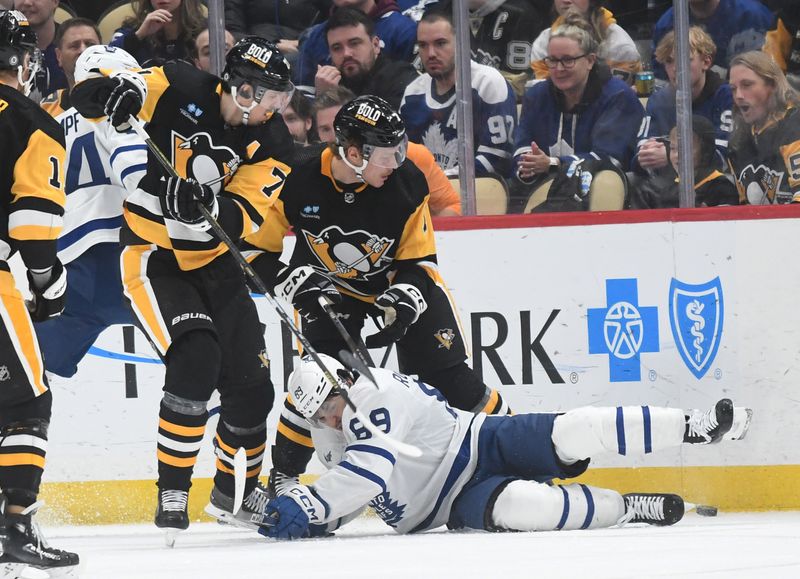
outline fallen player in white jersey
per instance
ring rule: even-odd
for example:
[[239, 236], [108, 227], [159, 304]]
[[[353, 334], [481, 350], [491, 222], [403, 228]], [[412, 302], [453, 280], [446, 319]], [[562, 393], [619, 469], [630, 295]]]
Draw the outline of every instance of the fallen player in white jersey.
[[[590, 458], [606, 451], [635, 457], [682, 444], [706, 444], [743, 438], [752, 413], [723, 398], [708, 412], [647, 406], [625, 407], [583, 407], [560, 414], [540, 413], [505, 416], [475, 415], [449, 407], [437, 390], [410, 377], [382, 369], [373, 369], [376, 385], [363, 376], [356, 379], [335, 359], [320, 355], [327, 368], [341, 379], [341, 384], [331, 385], [318, 365], [306, 357], [290, 377], [288, 388], [297, 409], [311, 422], [313, 443], [329, 468], [312, 486], [293, 485], [266, 505], [261, 533], [274, 538], [291, 539], [318, 535], [330, 531], [369, 504], [385, 522], [401, 533], [422, 531], [446, 524], [450, 529], [515, 530], [521, 531], [601, 528], [631, 521], [670, 526], [684, 515], [684, 501], [675, 494], [626, 494], [582, 484], [550, 485], [552, 479], [577, 477], [587, 469]], [[407, 458], [374, 436], [354, 416], [340, 392], [346, 387], [355, 406], [387, 435], [422, 449], [422, 458]]]

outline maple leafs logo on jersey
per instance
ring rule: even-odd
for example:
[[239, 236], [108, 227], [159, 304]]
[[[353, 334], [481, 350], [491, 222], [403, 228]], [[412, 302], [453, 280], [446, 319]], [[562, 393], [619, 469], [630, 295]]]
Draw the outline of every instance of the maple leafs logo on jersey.
[[755, 205], [770, 204], [774, 203], [782, 181], [784, 176], [784, 172], [775, 171], [763, 165], [755, 167], [752, 164], [745, 167], [740, 174], [737, 183], [737, 187], [741, 196], [745, 197], [750, 205]]
[[327, 272], [339, 278], [350, 280], [359, 279], [363, 280], [388, 267], [394, 259], [387, 254], [396, 240], [378, 236], [366, 231], [360, 230], [345, 232], [337, 226], [331, 226], [324, 229], [318, 235], [302, 229], [301, 239], [305, 239], [308, 246]]
[[374, 509], [377, 515], [381, 517], [386, 524], [392, 527], [396, 527], [402, 520], [405, 513], [406, 505], [401, 505], [395, 500], [391, 498], [388, 491], [385, 491], [377, 496], [370, 502], [370, 506]]
[[215, 145], [210, 135], [205, 132], [199, 132], [187, 137], [172, 131], [172, 163], [179, 175], [196, 180], [200, 183], [209, 184], [216, 195], [223, 187], [223, 177], [230, 177], [238, 167], [240, 160], [239, 156], [231, 149], [225, 146]]
[[456, 167], [458, 164], [458, 140], [454, 139], [447, 141], [442, 131], [440, 122], [437, 121], [431, 124], [423, 135], [422, 140], [423, 144], [427, 147], [434, 156], [436, 163], [444, 170]]

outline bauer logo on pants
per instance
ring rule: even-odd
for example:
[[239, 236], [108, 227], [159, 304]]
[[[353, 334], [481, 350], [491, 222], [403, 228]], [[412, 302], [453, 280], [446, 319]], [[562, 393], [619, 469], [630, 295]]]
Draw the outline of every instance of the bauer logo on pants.
[[672, 278], [669, 293], [669, 314], [672, 333], [679, 352], [684, 362], [692, 373], [699, 379], [703, 377], [712, 363], [718, 350], [723, 330], [724, 308], [722, 288], [720, 278], [716, 277], [708, 282], [696, 285], [688, 284]]

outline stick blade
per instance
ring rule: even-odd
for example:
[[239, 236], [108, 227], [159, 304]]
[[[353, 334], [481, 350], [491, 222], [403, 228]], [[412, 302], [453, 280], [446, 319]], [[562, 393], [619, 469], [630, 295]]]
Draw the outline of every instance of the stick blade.
[[241, 508], [244, 498], [244, 494], [246, 482], [247, 468], [247, 460], [246, 451], [243, 447], [239, 447], [236, 452], [233, 459], [234, 469], [234, 484], [235, 482], [234, 497], [233, 514], [236, 515]]

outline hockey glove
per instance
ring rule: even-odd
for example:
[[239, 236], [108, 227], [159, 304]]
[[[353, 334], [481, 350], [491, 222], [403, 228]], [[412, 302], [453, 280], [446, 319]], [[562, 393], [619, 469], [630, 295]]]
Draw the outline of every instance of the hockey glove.
[[330, 303], [337, 304], [341, 303], [341, 295], [328, 277], [309, 266], [301, 266], [294, 269], [286, 268], [279, 273], [274, 291], [275, 296], [290, 302], [307, 323], [315, 320], [321, 308], [319, 304], [319, 297], [325, 297]]
[[164, 215], [179, 221], [196, 230], [205, 231], [209, 229], [210, 225], [205, 219], [199, 208], [198, 204], [202, 204], [216, 220], [219, 211], [218, 200], [209, 186], [200, 184], [192, 179], [185, 179], [174, 177], [170, 177], [161, 183], [160, 198]]
[[289, 490], [286, 494], [269, 501], [265, 508], [265, 516], [275, 521], [272, 526], [259, 528], [258, 532], [271, 538], [292, 540], [311, 536], [310, 525], [315, 525], [315, 535], [320, 531], [319, 526], [323, 523], [321, 518], [324, 514], [325, 506], [313, 493], [310, 488], [304, 485], [297, 485]]
[[375, 305], [384, 311], [384, 327], [377, 333], [366, 337], [365, 343], [368, 348], [377, 348], [387, 346], [401, 339], [405, 334], [409, 326], [416, 322], [419, 317], [427, 308], [427, 304], [422, 294], [418, 288], [410, 284], [397, 284], [390, 287], [375, 300]]
[[65, 306], [65, 294], [67, 286], [67, 273], [61, 262], [57, 259], [51, 269], [49, 279], [45, 282], [38, 281], [31, 271], [27, 272], [30, 290], [33, 297], [26, 304], [33, 322], [41, 322], [61, 314]]
[[104, 111], [111, 123], [118, 132], [124, 132], [130, 128], [129, 117], [138, 115], [143, 105], [144, 95], [143, 84], [135, 73], [118, 72], [112, 78], [116, 83], [106, 101]]

